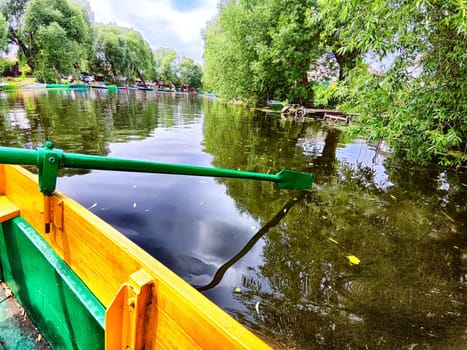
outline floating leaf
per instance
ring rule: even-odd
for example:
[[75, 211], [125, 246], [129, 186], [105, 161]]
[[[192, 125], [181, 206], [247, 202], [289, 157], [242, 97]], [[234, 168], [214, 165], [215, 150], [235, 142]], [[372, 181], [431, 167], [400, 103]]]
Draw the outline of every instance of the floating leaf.
[[390, 197], [395, 200], [397, 199], [397, 197], [391, 194], [390, 193]]
[[338, 244], [338, 242], [332, 238], [329, 238], [327, 239], [336, 244]]
[[348, 255], [347, 257], [350, 263], [350, 264], [354, 265], [358, 265], [360, 263], [360, 259], [353, 255]]
[[234, 291], [236, 293], [241, 293], [241, 288], [240, 287], [236, 287]]

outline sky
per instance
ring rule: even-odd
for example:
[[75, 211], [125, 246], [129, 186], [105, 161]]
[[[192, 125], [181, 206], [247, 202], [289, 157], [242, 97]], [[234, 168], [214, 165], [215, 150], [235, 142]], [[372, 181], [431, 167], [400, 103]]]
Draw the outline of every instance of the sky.
[[135, 0], [131, 1], [125, 0], [88, 0], [96, 22], [107, 24], [112, 23], [119, 26], [132, 28], [139, 31], [153, 49], [163, 47], [176, 50], [179, 55], [191, 57], [198, 63], [202, 63], [204, 44], [201, 34], [206, 25], [218, 12], [217, 6], [218, 0]]

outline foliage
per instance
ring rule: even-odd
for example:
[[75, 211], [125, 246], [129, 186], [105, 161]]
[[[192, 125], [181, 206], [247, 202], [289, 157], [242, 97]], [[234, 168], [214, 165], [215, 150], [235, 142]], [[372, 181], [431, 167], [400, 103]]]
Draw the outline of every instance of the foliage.
[[167, 85], [173, 84], [178, 85], [179, 83], [179, 78], [177, 75], [178, 60], [176, 51], [171, 49], [163, 48], [158, 48], [155, 52], [155, 62], [157, 75], [157, 79]]
[[0, 14], [0, 52], [5, 50], [7, 45], [7, 25], [6, 20], [3, 14], [1, 12]]
[[83, 11], [76, 3], [63, 0], [31, 0], [26, 6], [24, 14], [24, 32], [30, 39], [28, 43], [28, 51], [25, 55], [28, 59], [28, 63], [36, 69], [36, 75], [38, 79], [61, 81], [63, 75], [71, 74], [87, 59], [85, 48], [90, 39], [90, 25]]
[[180, 81], [182, 85], [196, 88], [200, 88], [202, 85], [202, 69], [200, 65], [194, 62], [194, 60], [188, 57], [182, 57], [179, 68]]
[[338, 102], [336, 98], [336, 93], [335, 89], [336, 87], [336, 83], [327, 84], [320, 82], [312, 82], [313, 98], [314, 106], [319, 107], [326, 107], [335, 106]]
[[467, 28], [466, 5], [464, 1], [384, 1], [333, 1], [322, 2], [318, 14], [313, 20], [323, 25], [322, 40], [336, 52], [343, 54], [356, 51], [370, 54], [380, 59], [391, 57], [395, 60], [390, 68], [382, 73], [371, 73], [361, 56], [355, 60], [356, 64], [340, 84], [336, 94], [342, 102], [342, 107], [347, 110], [360, 113], [360, 131], [378, 139], [384, 138], [399, 152], [412, 161], [427, 162], [435, 160], [447, 165], [459, 165], [467, 163], [467, 126], [465, 122], [467, 111], [466, 93], [467, 89]]
[[229, 99], [239, 99], [253, 103], [262, 102], [270, 98], [284, 100], [309, 101], [310, 93], [307, 77], [307, 72], [314, 56], [319, 56], [314, 44], [315, 30], [308, 19], [311, 7], [316, 2], [311, 0], [296, 2], [283, 0], [261, 1], [231, 0], [221, 6], [218, 17], [213, 20], [204, 31], [205, 49], [205, 73], [203, 81], [205, 88]]
[[196, 88], [200, 88], [202, 84], [201, 82], [203, 73], [201, 65], [197, 64], [194, 60], [186, 56], [180, 57], [175, 50], [164, 48], [159, 48], [154, 52], [155, 60], [155, 65], [157, 80], [161, 82], [165, 85], [178, 85], [188, 86]]
[[3, 0], [0, 4], [1, 11], [4, 16], [8, 22], [8, 41], [9, 43], [17, 46], [21, 54], [26, 55], [28, 54], [28, 40], [27, 36], [24, 32], [24, 24], [23, 17], [26, 5], [30, 0]]
[[143, 38], [140, 33], [134, 30], [117, 26], [113, 24], [105, 25], [99, 24], [95, 26], [96, 37], [95, 48], [95, 56], [92, 61], [91, 65], [94, 70], [106, 75], [111, 75], [116, 78], [120, 76], [127, 77], [131, 80], [138, 78], [143, 81], [154, 78], [153, 54], [149, 45]]

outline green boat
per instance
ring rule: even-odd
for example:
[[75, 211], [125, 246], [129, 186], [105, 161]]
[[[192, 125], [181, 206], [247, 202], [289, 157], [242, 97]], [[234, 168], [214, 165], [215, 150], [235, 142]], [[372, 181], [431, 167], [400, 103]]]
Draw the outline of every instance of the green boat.
[[88, 89], [90, 86], [87, 84], [65, 84], [51, 83], [47, 83], [45, 87], [48, 89]]

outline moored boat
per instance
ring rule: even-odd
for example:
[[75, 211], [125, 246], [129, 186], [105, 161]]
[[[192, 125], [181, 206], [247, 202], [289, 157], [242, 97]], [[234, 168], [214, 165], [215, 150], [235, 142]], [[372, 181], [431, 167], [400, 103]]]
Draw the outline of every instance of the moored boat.
[[90, 85], [86, 84], [64, 84], [52, 83], [48, 83], [44, 86], [48, 89], [86, 89], [90, 87]]
[[[2, 278], [6, 282], [51, 346], [62, 349], [262, 349], [270, 347], [163, 265], [119, 232], [71, 199], [55, 190], [58, 167], [87, 168], [168, 173], [247, 178], [276, 182], [280, 188], [310, 188], [313, 179], [311, 174], [283, 171], [274, 175], [232, 171], [225, 169], [206, 168], [134, 161], [64, 153], [55, 149], [49, 142], [45, 148], [34, 151], [0, 147], [0, 258]], [[38, 165], [39, 177], [20, 167], [11, 163]]]

